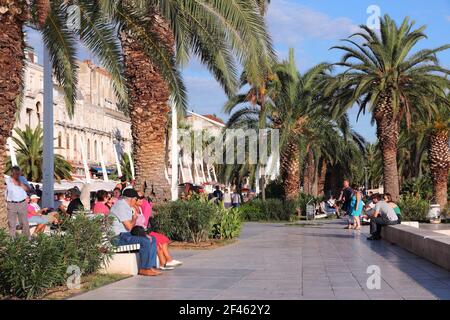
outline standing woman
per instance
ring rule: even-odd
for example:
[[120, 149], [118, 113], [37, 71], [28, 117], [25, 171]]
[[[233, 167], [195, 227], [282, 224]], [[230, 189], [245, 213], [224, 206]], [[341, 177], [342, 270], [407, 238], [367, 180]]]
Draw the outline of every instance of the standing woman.
[[24, 235], [29, 239], [31, 238], [29, 224], [27, 216], [28, 213], [26, 200], [27, 194], [30, 190], [30, 187], [26, 179], [22, 176], [20, 168], [17, 166], [13, 166], [11, 170], [11, 174], [10, 178], [6, 180], [6, 190], [7, 212], [9, 231], [10, 235], [14, 238], [16, 234], [16, 230], [17, 220], [18, 220]]
[[358, 189], [356, 185], [352, 185], [352, 194], [350, 204], [350, 214], [353, 219], [353, 226], [351, 226], [350, 221], [349, 219], [349, 222], [348, 229], [351, 229], [360, 230], [361, 225], [360, 218], [364, 206], [364, 202], [362, 200], [362, 194]]

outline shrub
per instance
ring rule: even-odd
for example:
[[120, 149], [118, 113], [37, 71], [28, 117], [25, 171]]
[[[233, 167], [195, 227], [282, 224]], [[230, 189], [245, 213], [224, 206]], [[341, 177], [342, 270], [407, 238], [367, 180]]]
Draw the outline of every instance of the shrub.
[[155, 207], [156, 215], [152, 217], [151, 224], [154, 229], [166, 235], [173, 240], [182, 241], [188, 241], [196, 243], [207, 240], [212, 229], [212, 227], [215, 221], [215, 212], [220, 209], [215, 205], [207, 202], [196, 200], [190, 201], [178, 201], [172, 202]]
[[426, 221], [429, 208], [429, 204], [428, 201], [422, 199], [411, 194], [402, 195], [398, 203], [399, 208], [400, 206], [401, 212], [402, 220], [407, 221]]
[[29, 241], [24, 236], [20, 235], [13, 239], [0, 230], [0, 295], [29, 299], [38, 297], [44, 293], [48, 288], [65, 284], [67, 277], [67, 268], [72, 265], [78, 266], [83, 275], [94, 272], [100, 268], [103, 262], [109, 255], [102, 250], [102, 227], [106, 226], [102, 218], [90, 219], [83, 215], [78, 215], [73, 219], [68, 219], [63, 222], [64, 233], [59, 230], [52, 235], [40, 234]]
[[221, 239], [232, 239], [239, 236], [242, 226], [242, 222], [240, 214], [240, 208], [224, 209], [222, 208], [216, 212], [216, 220], [212, 228], [211, 237]]
[[266, 217], [264, 208], [262, 200], [259, 199], [255, 199], [251, 201], [243, 204], [239, 207], [242, 220], [245, 221], [258, 221], [267, 220]]
[[244, 221], [269, 221], [274, 220], [279, 221], [281, 220], [286, 221], [290, 220], [291, 216], [295, 214], [296, 203], [294, 201], [275, 199], [266, 199], [265, 202], [259, 199], [256, 199], [244, 204], [240, 207], [241, 211], [241, 215]]
[[303, 193], [300, 193], [296, 202], [296, 206], [299, 207], [303, 216], [306, 216], [306, 209], [307, 203], [311, 201], [311, 203], [314, 202], [320, 202], [320, 199], [311, 195]]

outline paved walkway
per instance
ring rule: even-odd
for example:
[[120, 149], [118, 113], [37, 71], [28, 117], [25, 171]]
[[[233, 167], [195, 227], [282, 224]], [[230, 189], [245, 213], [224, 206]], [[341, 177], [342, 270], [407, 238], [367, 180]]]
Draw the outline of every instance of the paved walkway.
[[[382, 241], [370, 242], [365, 239], [368, 231], [366, 226], [359, 232], [345, 230], [341, 221], [316, 221], [314, 226], [287, 226], [283, 224], [267, 224], [247, 223], [238, 242], [231, 245], [213, 250], [201, 251], [174, 251], [174, 256], [184, 261], [184, 266], [155, 278], [138, 276], [121, 281], [75, 297], [77, 299], [269, 299], [450, 299], [450, 272], [445, 270], [398, 247]], [[382, 280], [380, 289], [369, 290], [366, 284], [369, 276], [366, 272], [369, 265], [376, 265], [380, 267]]]

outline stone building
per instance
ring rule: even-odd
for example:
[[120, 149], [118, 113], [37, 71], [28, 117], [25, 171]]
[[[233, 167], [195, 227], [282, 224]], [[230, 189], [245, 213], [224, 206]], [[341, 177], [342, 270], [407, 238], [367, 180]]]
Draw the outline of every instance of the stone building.
[[[114, 151], [116, 146], [123, 151], [128, 151], [131, 147], [131, 138], [130, 119], [117, 108], [117, 100], [113, 91], [110, 76], [106, 70], [95, 65], [89, 60], [79, 61], [78, 78], [78, 87], [77, 98], [74, 116], [70, 118], [65, 106], [63, 91], [55, 80], [53, 89], [54, 101], [54, 119], [55, 153], [59, 154], [71, 162], [76, 169], [74, 176], [84, 176], [81, 152], [81, 143], [83, 143], [89, 167], [98, 167], [101, 153], [106, 164], [111, 167], [115, 166], [115, 158]], [[24, 75], [24, 89], [23, 104], [15, 126], [23, 130], [28, 125], [32, 128], [43, 124], [43, 67], [37, 63], [37, 58], [32, 48], [27, 48], [26, 55], [27, 59]]]

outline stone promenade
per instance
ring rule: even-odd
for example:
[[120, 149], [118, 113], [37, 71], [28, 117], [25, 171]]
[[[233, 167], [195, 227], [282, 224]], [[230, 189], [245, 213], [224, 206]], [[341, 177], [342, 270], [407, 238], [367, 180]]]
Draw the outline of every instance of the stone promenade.
[[[365, 227], [360, 231], [343, 230], [344, 222], [339, 220], [329, 221], [317, 220], [309, 225], [289, 226], [283, 223], [271, 224], [246, 223], [239, 241], [231, 245], [211, 250], [172, 251], [176, 259], [184, 261], [184, 265], [173, 271], [169, 271], [156, 278], [138, 276], [126, 279], [75, 297], [74, 299], [232, 299], [350, 299], [354, 300], [375, 299], [450, 299], [450, 272], [447, 271], [396, 246], [383, 241], [373, 242], [365, 240], [369, 230]], [[366, 282], [371, 275], [366, 272], [369, 266], [379, 267], [381, 272], [380, 289], [369, 289]]]

